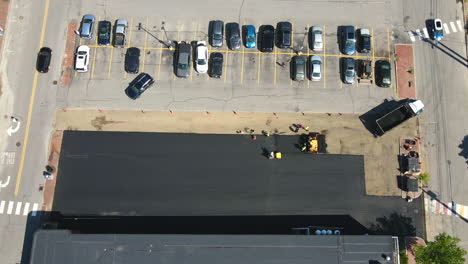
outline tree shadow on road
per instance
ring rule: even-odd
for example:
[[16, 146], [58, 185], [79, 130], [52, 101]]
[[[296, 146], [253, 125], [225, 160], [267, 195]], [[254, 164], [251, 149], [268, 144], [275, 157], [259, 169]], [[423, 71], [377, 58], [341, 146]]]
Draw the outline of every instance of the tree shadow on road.
[[459, 156], [463, 156], [461, 157], [465, 158], [467, 165], [468, 163], [468, 135], [466, 135], [463, 139], [461, 144], [458, 146], [461, 150], [459, 154]]
[[376, 219], [376, 223], [371, 224], [370, 229], [371, 233], [375, 235], [387, 235], [398, 236], [400, 245], [401, 246], [405, 236], [416, 236], [416, 229], [413, 225], [412, 217], [407, 217], [397, 213], [398, 212], [394, 212], [388, 216], [380, 217]]

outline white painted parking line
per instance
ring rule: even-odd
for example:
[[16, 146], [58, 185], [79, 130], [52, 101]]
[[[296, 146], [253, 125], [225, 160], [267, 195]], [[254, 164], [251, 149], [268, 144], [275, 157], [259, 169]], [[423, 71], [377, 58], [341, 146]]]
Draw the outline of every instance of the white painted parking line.
[[29, 212], [30, 203], [28, 202], [26, 202], [24, 207], [23, 210], [23, 215], [27, 215]]
[[31, 216], [36, 216], [37, 215], [38, 205], [37, 203], [34, 203], [33, 208], [31, 214]]
[[429, 38], [429, 34], [428, 33], [427, 28], [423, 28], [423, 30], [425, 38]]
[[15, 214], [15, 215], [19, 215], [21, 211], [22, 202], [18, 202], [16, 207]]
[[14, 206], [14, 202], [13, 201], [9, 201], [8, 207], [7, 209], [7, 213], [9, 216], [12, 212]]
[[453, 32], [457, 32], [457, 30], [454, 22], [450, 22], [451, 28]]
[[460, 31], [463, 31], [463, 28], [462, 21], [460, 20], [455, 21], [457, 22], [458, 28]]
[[445, 33], [448, 34], [450, 34], [450, 31], [448, 26], [445, 22], [443, 25]]
[[0, 204], [0, 214], [3, 214], [5, 206], [5, 201], [1, 201]]
[[416, 41], [415, 40], [415, 38], [413, 32], [409, 31], [408, 30], [408, 34], [412, 42]]

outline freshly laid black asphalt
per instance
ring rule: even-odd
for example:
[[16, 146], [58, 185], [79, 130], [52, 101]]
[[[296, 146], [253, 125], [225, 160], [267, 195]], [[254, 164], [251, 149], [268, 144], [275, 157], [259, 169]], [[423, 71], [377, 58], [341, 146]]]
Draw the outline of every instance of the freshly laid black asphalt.
[[[371, 197], [365, 195], [363, 156], [316, 154], [304, 154], [297, 148], [298, 136], [260, 136], [254, 141], [247, 135], [220, 135], [153, 133], [87, 132], [65, 131], [63, 140], [53, 210], [64, 215], [129, 216], [227, 216], [292, 215], [349, 215], [363, 224], [374, 222], [376, 218], [389, 215], [392, 211], [403, 212], [412, 217], [419, 224], [421, 217], [420, 203], [407, 203], [399, 197]], [[283, 153], [282, 160], [268, 160], [262, 153], [276, 149]]]

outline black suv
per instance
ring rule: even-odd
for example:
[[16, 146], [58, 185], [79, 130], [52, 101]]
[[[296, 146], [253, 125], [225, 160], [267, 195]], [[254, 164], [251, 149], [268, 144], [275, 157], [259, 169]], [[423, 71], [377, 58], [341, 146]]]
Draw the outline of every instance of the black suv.
[[100, 21], [98, 24], [98, 45], [110, 45], [111, 35], [111, 22], [107, 21]]
[[134, 100], [136, 99], [146, 90], [154, 83], [154, 80], [149, 74], [145, 73], [140, 73], [129, 85], [125, 90], [126, 95], [130, 98]]
[[223, 62], [223, 56], [222, 54], [218, 52], [213, 52], [215, 53], [211, 53], [209, 61], [209, 71], [208, 73], [210, 77], [215, 78], [220, 78], [222, 74]]
[[276, 43], [277, 47], [282, 48], [287, 48], [291, 47], [292, 31], [292, 24], [289, 22], [279, 22], [277, 23], [276, 32]]
[[52, 51], [51, 49], [47, 47], [42, 47], [44, 48], [41, 48], [38, 54], [37, 59], [36, 67], [37, 71], [43, 73], [47, 73], [49, 69], [51, 59]]
[[274, 44], [274, 36], [275, 32], [274, 31], [274, 27], [271, 25], [264, 25], [259, 28], [259, 33], [258, 37], [260, 46], [260, 51], [265, 52], [273, 52]]
[[140, 51], [138, 48], [132, 47], [130, 48], [128, 48], [126, 53], [124, 67], [125, 67], [125, 71], [129, 73], [138, 73], [139, 69], [139, 63]]
[[227, 41], [228, 47], [232, 50], [239, 50], [241, 46], [241, 37], [240, 33], [239, 24], [237, 23], [227, 23], [226, 25]]

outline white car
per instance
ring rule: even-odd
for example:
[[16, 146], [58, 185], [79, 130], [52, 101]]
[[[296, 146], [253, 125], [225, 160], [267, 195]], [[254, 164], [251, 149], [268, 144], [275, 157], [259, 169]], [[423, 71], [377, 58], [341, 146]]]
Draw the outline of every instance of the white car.
[[322, 51], [323, 49], [323, 32], [321, 27], [319, 26], [313, 26], [310, 31], [310, 34], [312, 46], [312, 50], [315, 51]]
[[207, 46], [205, 41], [198, 41], [197, 43], [195, 59], [196, 69], [198, 73], [206, 73], [208, 70], [208, 51]]
[[434, 20], [433, 31], [433, 38], [438, 41], [442, 40], [443, 36], [442, 22], [440, 18], [439, 20], [438, 18]]
[[320, 81], [321, 79], [321, 74], [322, 60], [320, 56], [312, 56], [309, 62], [309, 79], [313, 81]]
[[84, 45], [77, 47], [77, 49], [75, 55], [75, 70], [78, 72], [87, 72], [88, 68], [89, 58], [89, 53], [90, 49], [88, 46]]

